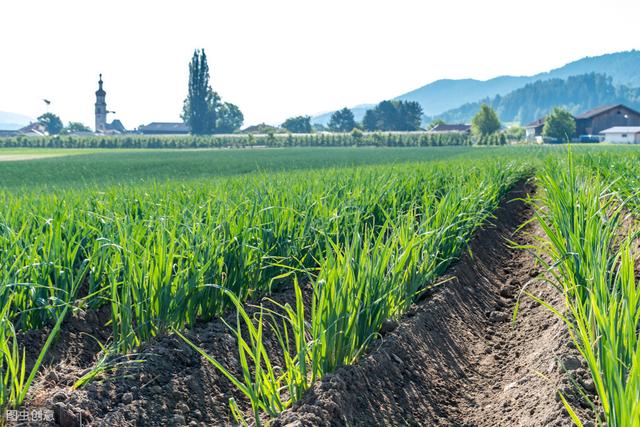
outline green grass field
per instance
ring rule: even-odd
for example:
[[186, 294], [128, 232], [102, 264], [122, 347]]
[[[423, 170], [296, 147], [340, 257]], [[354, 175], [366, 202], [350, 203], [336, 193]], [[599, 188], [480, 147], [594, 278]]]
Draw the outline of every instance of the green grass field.
[[152, 183], [179, 182], [255, 173], [263, 173], [383, 164], [403, 164], [418, 163], [459, 158], [482, 159], [496, 157], [539, 157], [548, 151], [555, 151], [555, 147], [540, 148], [536, 147], [430, 147], [426, 148], [293, 148], [271, 149], [199, 149], [195, 150], [147, 149], [0, 149], [0, 156], [34, 156], [33, 159], [14, 161], [0, 161], [0, 189], [55, 189], [90, 187], [103, 188], [107, 186]]
[[[405, 148], [294, 148], [268, 149], [58, 149], [18, 148], [0, 149], [0, 189], [55, 189], [90, 187], [103, 188], [107, 186], [151, 183], [180, 182], [254, 173], [263, 173], [383, 164], [407, 164], [437, 161], [441, 160], [498, 158], [520, 160], [537, 160], [549, 154], [566, 152], [566, 146], [527, 146], [523, 147], [439, 147]], [[575, 152], [635, 152], [637, 147], [619, 146], [589, 146], [574, 146]], [[11, 160], [12, 156], [22, 160]]]
[[[5, 188], [20, 188], [102, 186], [113, 184], [177, 181], [238, 175], [256, 172], [268, 173], [295, 170], [364, 165], [432, 161], [462, 156], [479, 151], [471, 148], [455, 147], [437, 148], [316, 148], [167, 150], [96, 150], [16, 149], [0, 150], [0, 155], [34, 155], [41, 154], [43, 158], [29, 160], [0, 162], [1, 186]], [[43, 157], [57, 154], [58, 157]]]

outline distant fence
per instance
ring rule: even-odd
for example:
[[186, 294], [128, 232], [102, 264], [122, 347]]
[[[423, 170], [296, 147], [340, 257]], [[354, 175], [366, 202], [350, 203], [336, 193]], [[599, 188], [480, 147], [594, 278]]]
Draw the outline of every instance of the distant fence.
[[25, 136], [9, 137], [0, 137], [0, 148], [16, 148], [20, 147], [47, 148], [167, 148], [173, 149], [184, 148], [210, 148], [293, 147], [417, 147], [440, 146], [502, 145], [507, 142], [503, 134], [497, 134], [477, 139], [463, 133], [450, 133], [446, 134], [409, 132], [367, 133], [352, 132], [343, 134], [331, 133], [303, 134], [229, 135], [195, 136], [186, 135], [173, 136], [130, 135], [108, 136], [60, 136], [38, 137]]

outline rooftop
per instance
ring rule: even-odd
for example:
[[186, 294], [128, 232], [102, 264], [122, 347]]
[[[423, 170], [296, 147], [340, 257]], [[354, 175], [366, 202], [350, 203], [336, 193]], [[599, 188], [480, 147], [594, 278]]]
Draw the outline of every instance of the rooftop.
[[633, 112], [640, 114], [634, 110], [622, 104], [614, 104], [608, 105], [598, 107], [591, 110], [586, 111], [579, 115], [575, 116], [576, 119], [589, 119], [608, 111], [617, 108], [624, 108]]
[[439, 124], [428, 131], [430, 132], [466, 132], [471, 129], [471, 125], [461, 124]]
[[531, 128], [538, 127], [544, 125], [545, 119], [545, 117], [541, 118], [540, 118], [524, 126], [526, 128]]
[[171, 123], [173, 122], [152, 122], [150, 124], [138, 127], [140, 131], [155, 132], [180, 132], [189, 133], [189, 128], [185, 123], [179, 122]]
[[619, 133], [624, 134], [635, 134], [640, 133], [640, 126], [617, 126], [602, 131], [599, 133], [606, 134], [615, 134]]

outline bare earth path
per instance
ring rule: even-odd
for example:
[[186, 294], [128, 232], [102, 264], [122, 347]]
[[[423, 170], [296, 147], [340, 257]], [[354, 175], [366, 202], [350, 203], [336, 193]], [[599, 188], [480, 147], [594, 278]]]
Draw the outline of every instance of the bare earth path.
[[[274, 425], [287, 427], [315, 425], [339, 426], [428, 425], [477, 426], [567, 426], [572, 424], [557, 397], [557, 390], [563, 390], [583, 417], [588, 420], [593, 416], [582, 408], [585, 404], [573, 396], [568, 377], [575, 377], [589, 389], [586, 372], [570, 347], [564, 325], [545, 308], [528, 299], [524, 302], [516, 324], [511, 322], [515, 298], [522, 285], [529, 282], [529, 291], [559, 305], [558, 297], [549, 286], [536, 279], [539, 272], [533, 254], [511, 248], [505, 239], [512, 239], [522, 244], [531, 243], [531, 233], [539, 233], [538, 225], [532, 223], [515, 236], [515, 229], [532, 215], [532, 210], [521, 201], [512, 201], [498, 210], [493, 227], [487, 227], [476, 236], [471, 244], [472, 256], [466, 255], [449, 272], [454, 279], [436, 291], [426, 300], [416, 306], [408, 319], [377, 343], [378, 347], [356, 365], [342, 368], [319, 383], [291, 410], [281, 415]], [[508, 195], [512, 199], [525, 196], [532, 188], [524, 184]]]
[[59, 157], [65, 154], [57, 154], [59, 155], [53, 154], [0, 154], [0, 162], [13, 161], [17, 161], [30, 160], [44, 158]]

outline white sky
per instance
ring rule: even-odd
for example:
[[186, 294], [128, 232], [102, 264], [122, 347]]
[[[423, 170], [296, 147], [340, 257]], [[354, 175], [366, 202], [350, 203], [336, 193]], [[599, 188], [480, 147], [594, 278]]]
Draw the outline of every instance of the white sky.
[[439, 1], [395, 0], [287, 0], [183, 1], [115, 0], [99, 2], [92, 0], [2, 0], [0, 7], [0, 110], [24, 114], [34, 118], [46, 110], [42, 98], [52, 99], [51, 111], [60, 115], [64, 121], [81, 121], [93, 127], [93, 112], [98, 73], [103, 73], [108, 107], [129, 129], [151, 121], [177, 121], [186, 92], [189, 60], [195, 48], [206, 48], [213, 86], [223, 99], [237, 104], [245, 114], [245, 126], [262, 122], [280, 123], [287, 116], [316, 113], [392, 97], [441, 78], [488, 78], [505, 74], [521, 75], [546, 71], [578, 58], [640, 47], [640, 35], [637, 24], [640, 8], [639, 0], [443, 0]]

